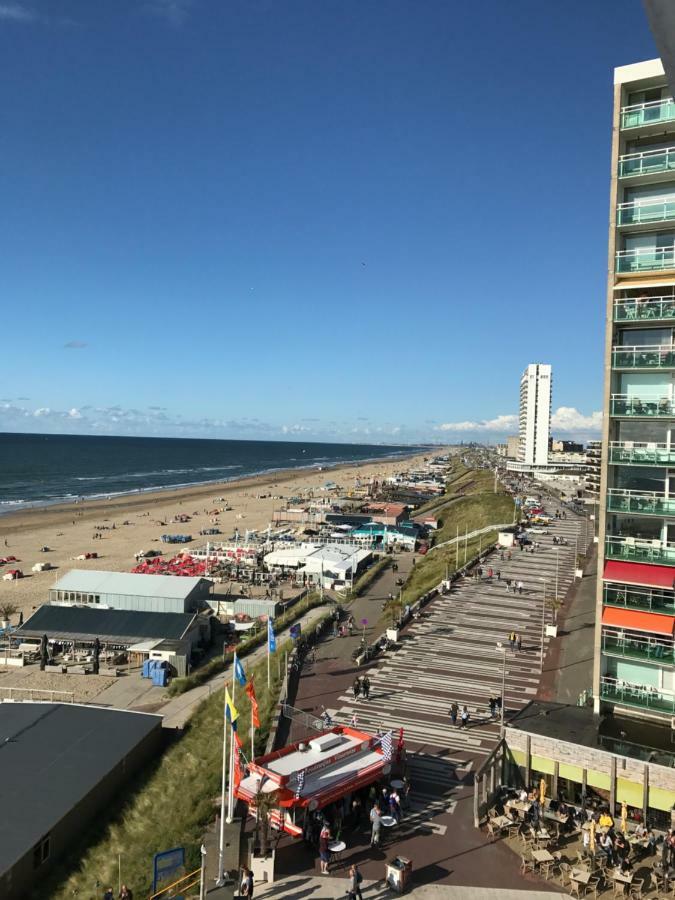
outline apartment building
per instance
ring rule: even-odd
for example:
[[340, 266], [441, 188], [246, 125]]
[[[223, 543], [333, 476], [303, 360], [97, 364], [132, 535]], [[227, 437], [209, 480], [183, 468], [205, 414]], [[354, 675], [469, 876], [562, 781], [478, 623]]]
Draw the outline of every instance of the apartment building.
[[675, 106], [660, 59], [615, 69], [611, 185], [603, 446], [600, 482], [601, 511], [593, 694], [596, 712], [610, 710], [675, 725], [675, 357]]
[[551, 365], [533, 363], [527, 366], [521, 378], [520, 389], [518, 461], [529, 465], [544, 466], [548, 465], [552, 386]]

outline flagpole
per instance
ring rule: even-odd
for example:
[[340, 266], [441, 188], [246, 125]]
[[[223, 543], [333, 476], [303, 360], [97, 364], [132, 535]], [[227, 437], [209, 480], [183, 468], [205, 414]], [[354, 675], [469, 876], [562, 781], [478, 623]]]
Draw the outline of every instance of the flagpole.
[[270, 687], [270, 620], [268, 615], [267, 632], [267, 680], [268, 690]]
[[227, 721], [225, 683], [223, 686], [223, 748], [221, 790], [220, 828], [219, 841], [218, 872], [217, 886], [223, 886], [224, 882], [223, 878], [224, 866], [224, 850], [225, 846], [224, 835], [226, 792], [227, 754]]
[[[235, 735], [234, 733], [235, 723], [231, 721], [232, 732], [230, 746], [229, 777], [228, 807], [227, 816], [227, 820], [228, 824], [233, 821], [234, 801], [234, 765]], [[232, 701], [232, 707], [235, 708], [238, 658], [235, 650], [233, 661], [232, 693], [231, 697]]]

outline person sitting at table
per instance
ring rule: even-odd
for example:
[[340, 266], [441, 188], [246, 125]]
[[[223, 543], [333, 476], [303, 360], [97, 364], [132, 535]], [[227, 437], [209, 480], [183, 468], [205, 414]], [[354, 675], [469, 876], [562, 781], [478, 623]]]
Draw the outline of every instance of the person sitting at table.
[[582, 832], [582, 846], [583, 844], [582, 852], [584, 856], [591, 855], [590, 844], [590, 830], [585, 828]]
[[523, 788], [519, 791], [518, 796], [518, 800], [521, 802], [527, 802], [528, 798], [528, 794], [526, 789], [524, 788]]
[[630, 850], [628, 842], [623, 834], [621, 832], [615, 836], [614, 843], [615, 854], [622, 863], [627, 860]]
[[604, 827], [613, 828], [614, 824], [613, 818], [608, 814], [610, 813], [606, 810], [602, 812], [599, 818], [598, 823], [600, 827]]
[[646, 843], [647, 843], [645, 855], [655, 856], [656, 852], [656, 847], [657, 839], [655, 834], [651, 828], [648, 828], [646, 839]]

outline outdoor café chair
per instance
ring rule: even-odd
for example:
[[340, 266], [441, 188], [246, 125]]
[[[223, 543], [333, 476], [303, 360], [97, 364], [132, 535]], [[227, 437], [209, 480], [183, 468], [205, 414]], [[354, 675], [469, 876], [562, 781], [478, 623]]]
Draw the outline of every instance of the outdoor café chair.
[[640, 879], [634, 881], [629, 887], [629, 897], [635, 900], [642, 900], [643, 897], [642, 890], [644, 883], [644, 879]]
[[571, 867], [569, 863], [565, 862], [560, 862], [560, 879], [563, 886], [570, 884], [571, 878]]
[[487, 824], [487, 833], [491, 841], [497, 840], [498, 835], [494, 825], [490, 820]]
[[570, 895], [581, 899], [582, 893], [584, 891], [585, 887], [582, 883], [572, 880], [570, 887]]
[[536, 864], [534, 860], [528, 860], [525, 856], [521, 854], [521, 862], [520, 871], [523, 876], [529, 871], [534, 873], [536, 869]]
[[601, 877], [592, 877], [586, 886], [586, 895], [590, 894], [596, 898], [597, 900], [599, 887], [601, 883]]

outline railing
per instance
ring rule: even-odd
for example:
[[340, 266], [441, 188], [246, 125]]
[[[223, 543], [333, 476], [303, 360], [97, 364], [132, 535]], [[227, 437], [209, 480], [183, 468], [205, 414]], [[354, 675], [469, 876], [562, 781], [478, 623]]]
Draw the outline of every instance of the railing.
[[649, 562], [675, 566], [675, 543], [662, 542], [658, 539], [648, 539], [636, 537], [607, 536], [605, 542], [605, 554], [607, 558], [614, 559]]
[[639, 397], [622, 394], [613, 394], [610, 399], [610, 415], [615, 416], [660, 417], [675, 417], [675, 405], [670, 397]]
[[621, 346], [612, 348], [612, 366], [616, 368], [675, 368], [675, 348], [670, 345], [642, 345], [640, 346]]
[[615, 703], [642, 709], [650, 709], [656, 712], [664, 713], [672, 715], [675, 711], [675, 694], [658, 690], [650, 686], [640, 685], [618, 681], [612, 678], [602, 677], [600, 685], [600, 694], [601, 698]]
[[613, 488], [607, 492], [607, 511], [670, 516], [675, 515], [675, 498], [666, 497], [664, 493], [628, 490]]
[[625, 586], [619, 586], [612, 584], [604, 584], [603, 601], [605, 605], [630, 609], [638, 609], [667, 614], [675, 615], [675, 593], [649, 588], [637, 588]]
[[651, 297], [645, 296], [639, 296], [626, 299], [616, 300], [614, 304], [614, 321], [647, 320], [659, 320], [675, 318], [675, 296], [667, 296]]
[[609, 464], [655, 465], [668, 465], [675, 464], [675, 445], [671, 446], [665, 443], [641, 442], [626, 441], [622, 442], [617, 441], [609, 443]]
[[651, 198], [618, 204], [617, 209], [616, 221], [617, 225], [642, 224], [656, 222], [669, 221], [675, 218], [675, 199], [667, 197]]
[[169, 884], [150, 896], [148, 900], [159, 900], [159, 898], [166, 900], [170, 897], [175, 897], [184, 892], [190, 892], [190, 889], [196, 887], [200, 884], [201, 876], [201, 869], [197, 869], [190, 873]]
[[675, 268], [675, 249], [672, 245], [663, 247], [643, 248], [616, 251], [616, 272], [621, 273], [628, 273], [646, 271], [670, 269]]
[[609, 655], [617, 656], [668, 665], [675, 665], [675, 652], [672, 640], [642, 637], [635, 634], [603, 629], [602, 636], [602, 651]]
[[675, 168], [675, 147], [621, 155], [619, 159], [618, 173], [619, 177], [637, 176], [664, 172]]
[[74, 703], [74, 692], [45, 689], [8, 687], [0, 687], [0, 700], [8, 700], [12, 701], [17, 700], [36, 702], [65, 703]]
[[675, 104], [672, 97], [664, 99], [626, 106], [621, 109], [621, 129], [632, 128], [655, 123], [675, 120]]

